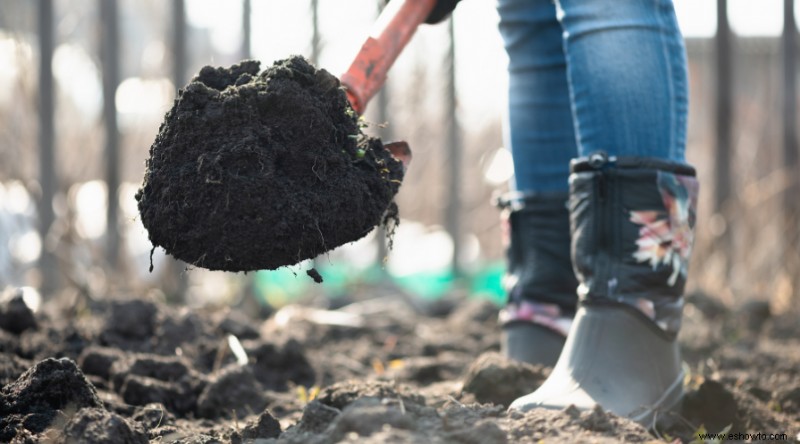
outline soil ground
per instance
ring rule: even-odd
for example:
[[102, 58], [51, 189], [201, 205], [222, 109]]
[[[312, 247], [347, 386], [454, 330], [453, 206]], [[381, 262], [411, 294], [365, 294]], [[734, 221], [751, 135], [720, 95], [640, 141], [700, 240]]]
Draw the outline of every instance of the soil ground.
[[350, 106], [338, 79], [324, 70], [317, 70], [300, 56], [278, 61], [261, 73], [258, 61], [244, 61], [229, 68], [204, 67], [179, 94], [150, 149], [144, 183], [137, 196], [141, 219], [153, 245], [163, 247], [169, 254], [190, 264], [214, 270], [243, 271], [274, 269], [315, 257], [338, 246], [360, 239], [378, 225], [396, 218], [397, 208], [392, 202], [403, 178], [403, 165], [389, 154], [380, 140], [363, 135], [358, 117]]
[[257, 442], [306, 443], [364, 442], [472, 443], [539, 442], [665, 442], [695, 440], [697, 430], [785, 434], [794, 441], [800, 429], [800, 328], [794, 316], [771, 317], [764, 304], [751, 303], [734, 312], [702, 294], [690, 296], [680, 341], [692, 376], [686, 379], [687, 395], [676, 427], [650, 432], [625, 419], [597, 410], [589, 412], [536, 410], [523, 414], [505, 412], [509, 401], [536, 388], [551, 370], [512, 362], [500, 357], [496, 307], [484, 301], [452, 296], [434, 303], [421, 303], [389, 287], [356, 289], [346, 298], [309, 300], [274, 312], [265, 320], [256, 320], [235, 309], [188, 311], [145, 298], [102, 300], [65, 296], [48, 301], [34, 315], [19, 297], [0, 305], [0, 442], [175, 443]]

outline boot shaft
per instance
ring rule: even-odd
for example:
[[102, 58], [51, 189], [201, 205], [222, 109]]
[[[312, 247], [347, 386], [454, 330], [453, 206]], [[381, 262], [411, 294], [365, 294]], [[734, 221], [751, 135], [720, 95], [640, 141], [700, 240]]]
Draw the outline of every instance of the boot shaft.
[[570, 316], [575, 312], [577, 298], [575, 293], [578, 283], [573, 272], [570, 256], [569, 212], [567, 207], [568, 193], [552, 193], [544, 194], [511, 192], [496, 199], [496, 204], [501, 210], [501, 221], [504, 233], [504, 243], [506, 248], [507, 272], [502, 281], [508, 296], [508, 304], [520, 304], [524, 302], [531, 302], [539, 304], [552, 304], [558, 306], [561, 312]]
[[694, 239], [698, 186], [694, 169], [687, 165], [646, 158], [609, 158], [603, 152], [572, 161], [570, 181], [570, 223], [572, 235], [572, 262], [579, 281], [578, 294], [581, 301], [610, 300], [635, 306], [667, 332], [676, 333], [679, 328], [688, 263]]

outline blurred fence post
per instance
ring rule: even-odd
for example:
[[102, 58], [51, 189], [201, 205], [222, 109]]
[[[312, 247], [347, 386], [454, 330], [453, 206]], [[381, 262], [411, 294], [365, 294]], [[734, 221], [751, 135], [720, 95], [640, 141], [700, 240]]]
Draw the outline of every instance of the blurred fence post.
[[[172, 34], [173, 82], [177, 90], [187, 83], [187, 64], [188, 58], [186, 40], [187, 28], [185, 8], [185, 0], [173, 0], [172, 20], [173, 36]], [[187, 264], [182, 261], [176, 259], [168, 261], [168, 280], [165, 284], [164, 291], [168, 301], [172, 303], [180, 303], [185, 302], [185, 298], [188, 287], [188, 278], [185, 271]]]
[[784, 210], [784, 228], [787, 242], [784, 247], [784, 266], [789, 275], [794, 275], [795, 294], [798, 294], [800, 281], [798, 270], [800, 265], [800, 201], [798, 194], [800, 187], [797, 136], [797, 27], [794, 11], [795, 0], [784, 0], [784, 23], [782, 39], [783, 77], [783, 168], [790, 183], [784, 194], [783, 204]]
[[107, 236], [106, 255], [109, 266], [116, 270], [119, 264], [120, 234], [118, 220], [119, 203], [118, 192], [120, 179], [119, 154], [119, 133], [115, 100], [115, 95], [120, 79], [120, 53], [118, 0], [99, 0], [101, 25], [100, 29], [102, 73], [103, 79], [103, 117], [106, 140], [105, 148], [106, 164], [106, 181], [108, 193], [107, 218]]
[[452, 271], [455, 277], [460, 276], [461, 270], [459, 259], [460, 255], [461, 227], [460, 219], [461, 203], [461, 161], [462, 155], [459, 137], [459, 131], [457, 114], [455, 51], [454, 18], [452, 14], [448, 22], [449, 46], [446, 58], [446, 100], [445, 111], [448, 115], [447, 120], [446, 145], [448, 177], [447, 186], [445, 212], [445, 227], [453, 242]]
[[[784, 0], [784, 26], [782, 38], [783, 78], [784, 82], [783, 89], [784, 94], [783, 109], [784, 155], [785, 166], [793, 180], [797, 183], [796, 170], [798, 163], [797, 134], [796, 128], [797, 122], [797, 28], [794, 12], [795, 0]], [[791, 205], [797, 204], [797, 196], [789, 196]]]
[[714, 211], [727, 217], [722, 210], [730, 195], [731, 181], [731, 135], [732, 99], [732, 78], [731, 33], [728, 18], [727, 0], [717, 0], [717, 30], [715, 38], [716, 56], [716, 143], [714, 161], [715, 165], [714, 172]]
[[38, 264], [41, 275], [41, 292], [46, 296], [58, 288], [58, 264], [54, 252], [49, 251], [47, 237], [55, 218], [53, 207], [53, 200], [56, 190], [58, 180], [55, 166], [54, 101], [54, 84], [52, 66], [52, 61], [54, 49], [54, 9], [52, 0], [39, 0], [38, 15], [39, 51], [40, 60], [39, 67], [39, 177], [41, 195], [38, 204], [39, 232], [43, 246]]
[[243, 0], [242, 23], [242, 32], [241, 55], [241, 59], [250, 59], [252, 56], [252, 46], [251, 41], [252, 37], [251, 18], [251, 0]]
[[724, 269], [722, 279], [727, 283], [734, 253], [734, 238], [732, 234], [733, 222], [731, 194], [732, 141], [733, 90], [732, 53], [732, 35], [728, 18], [727, 0], [717, 0], [717, 31], [714, 39], [716, 56], [716, 70], [715, 74], [716, 86], [715, 123], [716, 141], [712, 163], [713, 180], [714, 184], [713, 207], [714, 216], [712, 220], [720, 229], [715, 232], [713, 241], [714, 249], [721, 254]]
[[[381, 126], [378, 131], [378, 135], [384, 142], [388, 142], [392, 141], [392, 129], [387, 125], [383, 125], [388, 122], [388, 105], [389, 103], [388, 80], [377, 94], [375, 98], [377, 115], [377, 123]], [[383, 225], [379, 225], [376, 234], [378, 261], [382, 261], [388, 257], [389, 252], [387, 246], [387, 231]], [[384, 267], [379, 267], [380, 270], [384, 270]], [[378, 0], [382, 2], [384, 0]]]
[[186, 83], [187, 61], [187, 56], [186, 37], [187, 29], [185, 9], [185, 0], [173, 0], [172, 5], [173, 5], [172, 18], [173, 22], [172, 26], [173, 30], [172, 48], [173, 66], [173, 81], [176, 88], [180, 88]]
[[311, 0], [312, 26], [311, 55], [310, 54], [311, 63], [316, 66], [319, 62], [319, 58], [321, 50], [321, 41], [319, 29], [319, 7], [318, 0]]
[[[389, 95], [388, 89], [390, 80], [387, 79], [383, 86], [378, 92], [375, 98], [376, 118], [379, 127], [377, 131], [380, 138], [385, 142], [392, 141], [392, 128], [385, 124], [389, 119], [388, 115]], [[376, 234], [377, 256], [379, 263], [388, 258], [389, 253], [387, 245], [387, 231], [383, 225], [379, 225]], [[385, 0], [377, 0], [376, 17], [377, 19], [386, 3]], [[384, 266], [379, 267], [384, 278], [388, 276]]]

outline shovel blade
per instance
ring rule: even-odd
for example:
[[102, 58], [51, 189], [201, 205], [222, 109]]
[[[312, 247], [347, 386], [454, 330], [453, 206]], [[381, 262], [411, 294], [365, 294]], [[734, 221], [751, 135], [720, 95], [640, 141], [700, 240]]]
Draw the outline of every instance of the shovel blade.
[[409, 165], [412, 159], [412, 154], [409, 146], [407, 142], [403, 141], [398, 141], [385, 144], [384, 146], [389, 152], [393, 157], [402, 162], [403, 166], [404, 172], [407, 171]]

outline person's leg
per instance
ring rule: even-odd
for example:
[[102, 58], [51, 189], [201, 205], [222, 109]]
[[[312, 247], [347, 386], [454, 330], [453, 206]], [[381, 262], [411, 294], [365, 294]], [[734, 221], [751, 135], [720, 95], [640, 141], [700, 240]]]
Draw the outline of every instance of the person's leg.
[[578, 154], [567, 77], [567, 63], [563, 48], [562, 29], [556, 17], [556, 7], [552, 0], [498, 0], [498, 9], [500, 20], [499, 27], [509, 59], [509, 104], [505, 138], [513, 157], [515, 175], [513, 188], [522, 193], [555, 193], [568, 191], [569, 161]]
[[683, 375], [675, 336], [679, 330], [687, 263], [693, 240], [697, 191], [694, 169], [684, 163], [687, 97], [685, 53], [670, 0], [556, 0], [563, 29], [575, 125], [581, 157], [572, 162], [570, 180], [570, 215], [573, 263], [580, 284], [578, 290], [580, 305], [562, 354], [550, 377], [537, 391], [515, 401], [510, 408], [524, 410], [536, 407], [561, 408], [572, 405], [587, 409], [597, 405], [650, 426], [676, 407], [682, 396]]
[[685, 157], [688, 93], [685, 49], [671, 0], [558, 0], [558, 15], [563, 28], [563, 43], [568, 63], [568, 76], [580, 156], [587, 156], [600, 150], [611, 156], [628, 156], [651, 157], [684, 163]]
[[[605, 155], [611, 160], [605, 168], [616, 166], [615, 159], [640, 159], [655, 159], [685, 165], [685, 154], [688, 101], [688, 86], [685, 48], [671, 0], [557, 0], [558, 17], [563, 29], [563, 41], [567, 62], [571, 99], [580, 156]], [[677, 330], [683, 302], [681, 297], [651, 297], [645, 302], [629, 293], [625, 298], [632, 304], [642, 306], [662, 323], [675, 323], [668, 330]], [[657, 194], [681, 193], [686, 195], [688, 191], [663, 189], [667, 182], [678, 183], [675, 179], [661, 178], [661, 187], [656, 187], [654, 201], [642, 203], [648, 210], [663, 203]], [[597, 292], [600, 284], [586, 269], [583, 277]], [[638, 239], [628, 249], [657, 239]], [[574, 265], [580, 274], [583, 267], [579, 256]], [[637, 253], [639, 258], [648, 259], [646, 250]], [[686, 261], [682, 260], [681, 270], [685, 274]], [[680, 255], [671, 255], [671, 259], [680, 261]], [[648, 226], [631, 222], [636, 228]], [[625, 215], [630, 219], [640, 213]]]
[[569, 216], [567, 212], [569, 160], [577, 155], [561, 29], [552, 0], [499, 0], [500, 29], [509, 57], [509, 106], [506, 127], [506, 142], [512, 153], [515, 170], [513, 191], [499, 199], [508, 236], [507, 242], [508, 270], [504, 282], [508, 295], [508, 304], [501, 314], [503, 329], [502, 347], [505, 354], [515, 359], [538, 364], [554, 365], [563, 346], [575, 309], [577, 284], [570, 261]]

